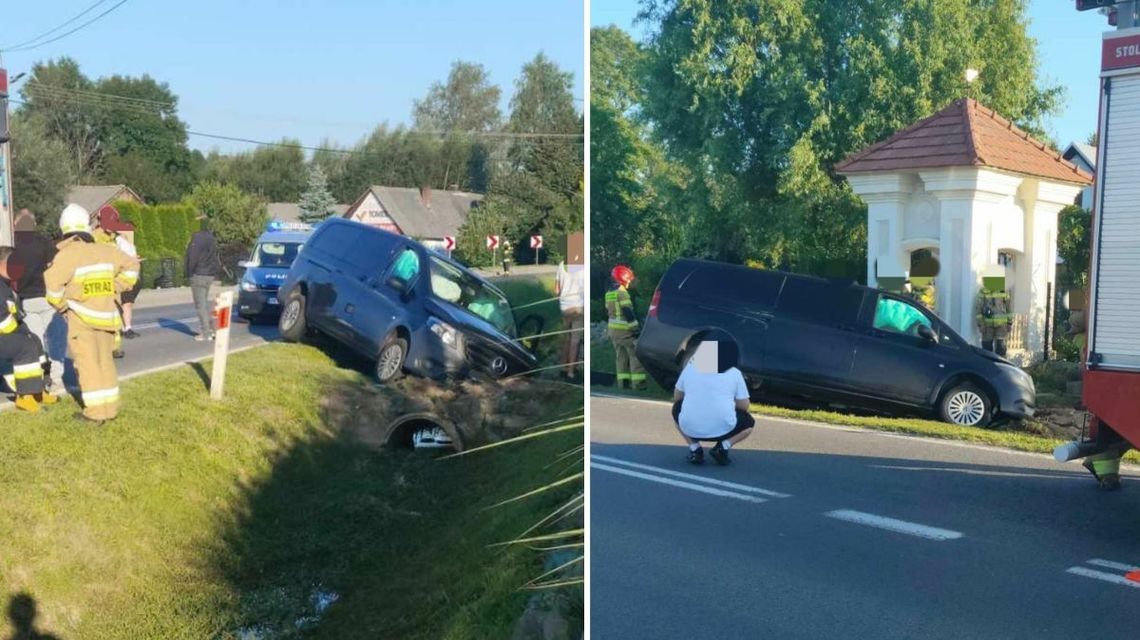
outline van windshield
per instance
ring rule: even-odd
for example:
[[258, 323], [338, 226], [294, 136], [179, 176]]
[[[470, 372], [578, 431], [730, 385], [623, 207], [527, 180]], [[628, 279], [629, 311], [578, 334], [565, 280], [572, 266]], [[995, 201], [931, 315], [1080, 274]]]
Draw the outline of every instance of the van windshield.
[[296, 257], [302, 244], [294, 243], [263, 242], [258, 244], [253, 253], [250, 266], [276, 268], [290, 268]]
[[430, 265], [432, 293], [438, 298], [449, 303], [490, 323], [503, 333], [511, 337], [516, 337], [516, 327], [509, 303], [504, 296], [473, 276], [440, 259], [432, 257]]

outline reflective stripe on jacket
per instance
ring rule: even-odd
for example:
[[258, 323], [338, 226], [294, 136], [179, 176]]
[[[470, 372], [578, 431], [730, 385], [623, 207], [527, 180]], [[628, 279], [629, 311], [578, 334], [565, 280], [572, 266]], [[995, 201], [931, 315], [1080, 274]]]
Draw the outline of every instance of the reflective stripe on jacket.
[[605, 292], [605, 303], [608, 319], [608, 328], [619, 330], [631, 330], [637, 328], [639, 323], [636, 319], [628, 320], [625, 310], [629, 311], [629, 316], [633, 316], [633, 304], [628, 292], [624, 286]]
[[139, 261], [126, 254], [113, 244], [89, 243], [78, 237], [72, 237], [61, 242], [53, 264], [44, 273], [48, 302], [60, 310], [66, 310], [92, 328], [113, 331], [120, 329], [122, 324], [116, 303], [117, 294], [132, 288], [138, 280]]
[[19, 327], [20, 321], [20, 307], [15, 294], [6, 281], [0, 281], [0, 335], [5, 335], [13, 333]]

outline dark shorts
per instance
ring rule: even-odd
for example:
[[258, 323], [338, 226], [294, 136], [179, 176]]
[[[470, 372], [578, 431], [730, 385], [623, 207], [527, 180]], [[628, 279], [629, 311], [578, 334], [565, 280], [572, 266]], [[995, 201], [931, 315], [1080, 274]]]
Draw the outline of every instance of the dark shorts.
[[124, 304], [133, 304], [136, 300], [142, 287], [142, 283], [140, 279], [131, 290], [122, 292], [121, 297], [121, 302]]
[[[736, 424], [734, 428], [728, 432], [718, 437], [712, 438], [689, 438], [697, 441], [714, 442], [729, 439], [747, 430], [752, 429], [755, 425], [755, 419], [746, 411], [736, 410]], [[683, 400], [674, 402], [672, 410], [672, 415], [675, 423], [679, 425], [679, 417], [681, 410]]]

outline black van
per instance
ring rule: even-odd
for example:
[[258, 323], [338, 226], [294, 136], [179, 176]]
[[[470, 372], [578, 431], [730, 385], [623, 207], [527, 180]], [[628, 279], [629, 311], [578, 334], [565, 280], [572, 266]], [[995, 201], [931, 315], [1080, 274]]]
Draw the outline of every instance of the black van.
[[985, 426], [998, 417], [1032, 417], [1036, 406], [1033, 379], [1020, 368], [994, 354], [968, 344], [935, 315], [909, 299], [859, 285], [806, 276], [684, 258], [671, 264], [654, 294], [636, 351], [647, 372], [664, 388], [672, 388], [692, 344], [707, 330], [720, 329], [735, 337], [741, 346], [741, 368], [755, 397], [766, 394], [803, 397], [819, 403], [891, 412], [936, 414], [945, 421], [966, 425]]
[[298, 341], [311, 331], [319, 331], [376, 362], [376, 378], [383, 383], [393, 380], [406, 371], [430, 378], [475, 375], [501, 377], [532, 370], [536, 363], [535, 356], [521, 345], [512, 309], [502, 291], [449, 258], [433, 252], [409, 238], [349, 220], [335, 218], [321, 223], [293, 264], [279, 294], [282, 310], [278, 328], [286, 341]]

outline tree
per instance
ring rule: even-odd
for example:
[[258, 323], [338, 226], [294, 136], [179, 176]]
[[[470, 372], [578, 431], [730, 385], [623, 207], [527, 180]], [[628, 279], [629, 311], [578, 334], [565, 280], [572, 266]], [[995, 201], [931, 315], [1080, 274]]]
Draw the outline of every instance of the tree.
[[1059, 224], [1057, 242], [1058, 254], [1064, 262], [1064, 269], [1059, 269], [1058, 288], [1064, 290], [1075, 288], [1087, 289], [1089, 276], [1090, 260], [1091, 215], [1089, 211], [1076, 205], [1069, 205], [1058, 214]]
[[469, 62], [457, 61], [452, 64], [446, 83], [434, 82], [424, 99], [414, 102], [414, 122], [417, 129], [432, 131], [457, 132], [483, 132], [495, 130], [501, 118], [499, 107], [501, 92], [499, 87], [491, 83], [488, 72], [482, 65]]
[[336, 202], [328, 190], [326, 176], [320, 166], [314, 164], [309, 170], [307, 190], [300, 197], [299, 207], [301, 212], [301, 220], [310, 223], [321, 221], [335, 214], [334, 206]]
[[[1043, 118], [1057, 107], [1063, 91], [1057, 86], [1038, 86], [1035, 42], [1028, 35], [1024, 0], [853, 0], [849, 2], [758, 0], [644, 0], [642, 17], [653, 26], [647, 41], [640, 107], [656, 140], [691, 177], [683, 194], [694, 215], [687, 229], [687, 252], [739, 262], [756, 258], [769, 265], [808, 269], [822, 260], [849, 260], [860, 263], [865, 250], [865, 207], [832, 168], [844, 157], [930, 114], [963, 95], [972, 96], [1032, 132], [1041, 132]], [[963, 79], [968, 66], [982, 71], [980, 77], [968, 86]]]
[[68, 152], [68, 171], [78, 181], [97, 175], [102, 152], [96, 110], [83, 104], [84, 98], [79, 98], [94, 90], [93, 83], [83, 75], [77, 62], [67, 57], [58, 60], [34, 64], [31, 74], [20, 90], [24, 104], [19, 108], [19, 113], [43, 123], [44, 130], [49, 137], [60, 142]]
[[58, 228], [58, 216], [64, 206], [67, 192], [75, 180], [71, 172], [70, 152], [64, 143], [51, 137], [44, 122], [40, 119], [24, 114], [16, 114], [11, 121], [12, 198], [14, 209], [27, 208], [36, 214], [40, 228], [50, 232]]
[[188, 202], [206, 216], [209, 225], [221, 245], [235, 245], [246, 248], [250, 247], [265, 228], [267, 221], [266, 203], [254, 195], [243, 192], [235, 186], [208, 181], [195, 186], [188, 198]]
[[229, 155], [212, 153], [206, 158], [205, 179], [234, 185], [246, 192], [254, 194], [273, 202], [294, 202], [298, 200], [307, 176], [304, 156], [299, 140], [282, 139], [280, 145], [260, 146], [253, 151]]

